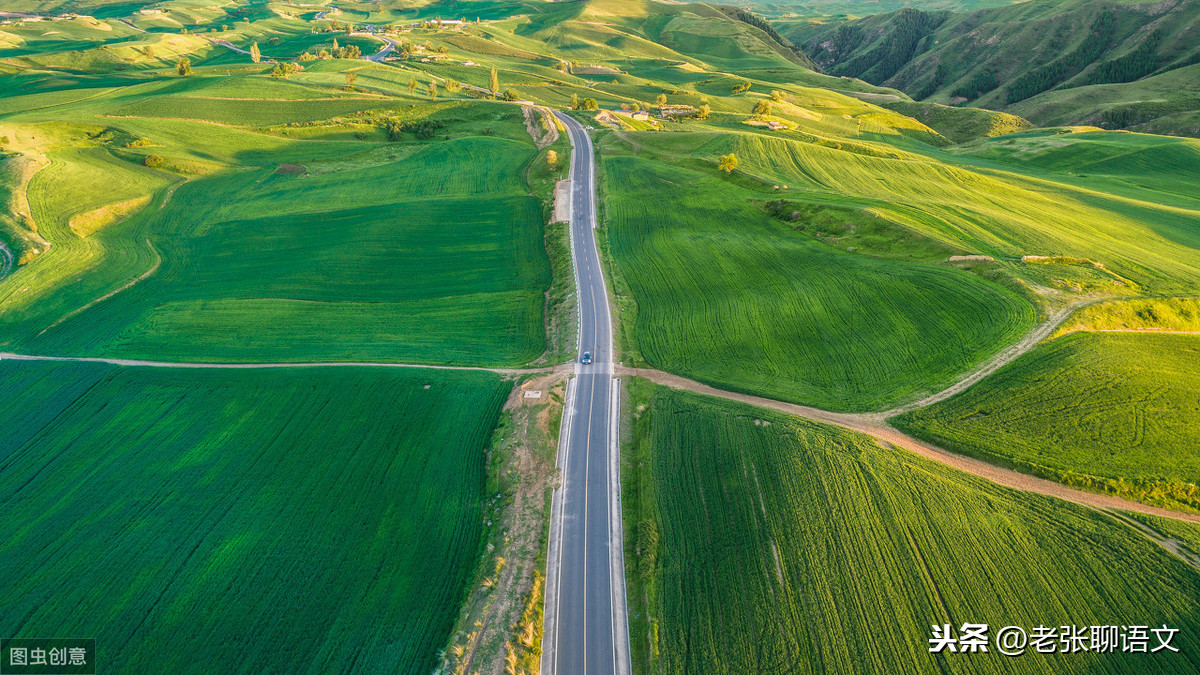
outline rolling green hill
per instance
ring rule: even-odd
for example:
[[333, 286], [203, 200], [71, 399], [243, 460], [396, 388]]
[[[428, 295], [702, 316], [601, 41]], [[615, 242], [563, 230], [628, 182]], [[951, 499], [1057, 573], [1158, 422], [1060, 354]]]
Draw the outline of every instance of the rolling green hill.
[[858, 410], [880, 407], [945, 382], [1022, 333], [1033, 323], [1033, 308], [1010, 293], [963, 271], [919, 263], [890, 262], [829, 249], [816, 238], [774, 221], [751, 202], [762, 196], [693, 171], [627, 157], [615, 157], [604, 162], [612, 252], [637, 301], [636, 345], [650, 364], [719, 386], [827, 408]]
[[929, 655], [930, 624], [980, 622], [992, 627], [1139, 624], [1186, 626], [1190, 643], [1200, 627], [1200, 573], [1131, 527], [1105, 515], [1066, 502], [1005, 489], [854, 434], [739, 404], [660, 388], [635, 398], [634, 432], [625, 449], [622, 480], [635, 673], [860, 672], [951, 673], [1124, 673], [1146, 668], [1165, 673], [1190, 673], [1200, 667], [1194, 646], [1171, 654], [1026, 653], [1010, 658], [997, 653]]
[[963, 103], [1015, 113], [1040, 125], [1092, 124], [1112, 129], [1124, 128], [1182, 135], [1196, 135], [1200, 97], [1194, 87], [1200, 50], [1195, 34], [1200, 26], [1200, 1], [1184, 0], [1160, 3], [1121, 2], [1114, 0], [1070, 0], [1058, 3], [1027, 3], [963, 13], [909, 9], [846, 22], [785, 25], [784, 32], [830, 74], [858, 77], [872, 83], [900, 89], [916, 99], [945, 104]]

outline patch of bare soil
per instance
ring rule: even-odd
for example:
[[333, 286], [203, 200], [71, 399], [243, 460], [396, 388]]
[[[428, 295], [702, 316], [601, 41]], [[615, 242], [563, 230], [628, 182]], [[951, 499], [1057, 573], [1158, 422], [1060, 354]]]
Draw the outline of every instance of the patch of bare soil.
[[516, 675], [539, 672], [542, 628], [541, 597], [544, 576], [539, 557], [544, 548], [549, 516], [548, 495], [559, 479], [555, 461], [566, 373], [554, 372], [530, 379], [513, 389], [504, 409], [511, 422], [502, 441], [491, 450], [502, 454], [498, 470], [508, 493], [506, 503], [497, 507], [492, 518], [499, 521], [499, 536], [489, 543], [483, 566], [485, 574], [471, 591], [438, 673], [448, 674]]
[[558, 140], [559, 136], [558, 128], [554, 121], [552, 113], [547, 109], [530, 105], [521, 105], [527, 132], [539, 150], [544, 149]]
[[275, 173], [275, 174], [286, 175], [302, 175], [308, 172], [304, 166], [290, 163], [281, 163]]
[[567, 179], [556, 182], [554, 205], [554, 216], [553, 218], [555, 222], [569, 222], [570, 216], [571, 181]]

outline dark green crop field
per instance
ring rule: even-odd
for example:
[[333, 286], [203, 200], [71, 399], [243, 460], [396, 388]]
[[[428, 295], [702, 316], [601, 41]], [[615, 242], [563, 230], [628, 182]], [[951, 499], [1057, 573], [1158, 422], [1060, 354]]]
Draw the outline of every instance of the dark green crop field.
[[451, 629], [482, 542], [485, 448], [510, 385], [489, 374], [414, 370], [346, 369], [205, 370], [116, 368], [107, 365], [5, 361], [0, 367], [0, 390], [6, 403], [0, 414], [0, 592], [0, 631], [8, 636], [95, 636], [104, 672], [429, 672]]
[[1138, 333], [1077, 333], [1048, 342], [953, 399], [895, 418], [896, 426], [953, 450], [1088, 489], [1114, 492], [1129, 498], [1170, 507], [1200, 510], [1200, 460], [1195, 451], [1200, 438], [1200, 336]]
[[[1136, 672], [1191, 673], [1200, 668], [1200, 573], [1126, 524], [1066, 502], [1008, 490], [878, 444], [862, 436], [746, 406], [657, 388], [634, 425], [638, 430], [627, 449], [623, 479], [629, 575], [639, 580], [630, 592], [635, 662], [643, 673], [864, 672], [943, 673], [1125, 673]], [[987, 623], [993, 633], [1003, 626], [1163, 625], [1180, 628], [1178, 654], [999, 654], [928, 654], [931, 624]]]
[[770, 218], [750, 202], [765, 197], [696, 171], [631, 157], [612, 157], [604, 165], [613, 254], [637, 301], [636, 342], [649, 364], [718, 386], [831, 409], [854, 410], [877, 408], [945, 383], [1029, 329], [1034, 320], [1033, 307], [1008, 291], [961, 270], [852, 255], [836, 251]]

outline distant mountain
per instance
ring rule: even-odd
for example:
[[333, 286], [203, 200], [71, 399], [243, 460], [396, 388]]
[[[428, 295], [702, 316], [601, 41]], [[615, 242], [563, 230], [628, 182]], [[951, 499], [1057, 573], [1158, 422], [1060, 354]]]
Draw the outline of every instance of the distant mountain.
[[905, 8], [914, 8], [928, 11], [935, 10], [969, 11], [986, 8], [1011, 5], [1024, 0], [729, 0], [725, 4], [741, 7], [775, 19], [788, 19], [792, 18], [807, 19], [814, 17], [860, 17], [896, 11]]
[[1055, 3], [1032, 0], [1023, 4], [962, 13], [905, 9], [858, 20], [829, 23], [786, 24], [779, 29], [830, 75], [856, 77], [877, 85], [899, 89], [918, 100], [954, 105], [963, 104], [1012, 112], [1041, 125], [1089, 124], [1106, 128], [1126, 128], [1184, 135], [1200, 135], [1200, 69], [1190, 67], [1200, 64], [1200, 0], [1169, 0], [1151, 3], [1126, 3], [1109, 0], [1070, 0]]

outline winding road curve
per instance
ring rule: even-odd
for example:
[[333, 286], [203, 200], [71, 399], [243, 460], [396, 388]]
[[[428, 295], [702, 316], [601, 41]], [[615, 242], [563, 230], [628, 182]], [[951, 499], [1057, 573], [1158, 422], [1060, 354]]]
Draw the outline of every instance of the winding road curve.
[[577, 364], [567, 395], [558, 459], [563, 482], [553, 495], [547, 573], [543, 646], [542, 675], [603, 675], [631, 672], [619, 494], [619, 447], [617, 441], [620, 389], [613, 377], [613, 338], [608, 294], [595, 240], [594, 161], [591, 141], [582, 125], [562, 112], [555, 113], [567, 129], [573, 149], [570, 171], [571, 201], [570, 231], [579, 307], [579, 352], [590, 352], [594, 361], [588, 365]]

